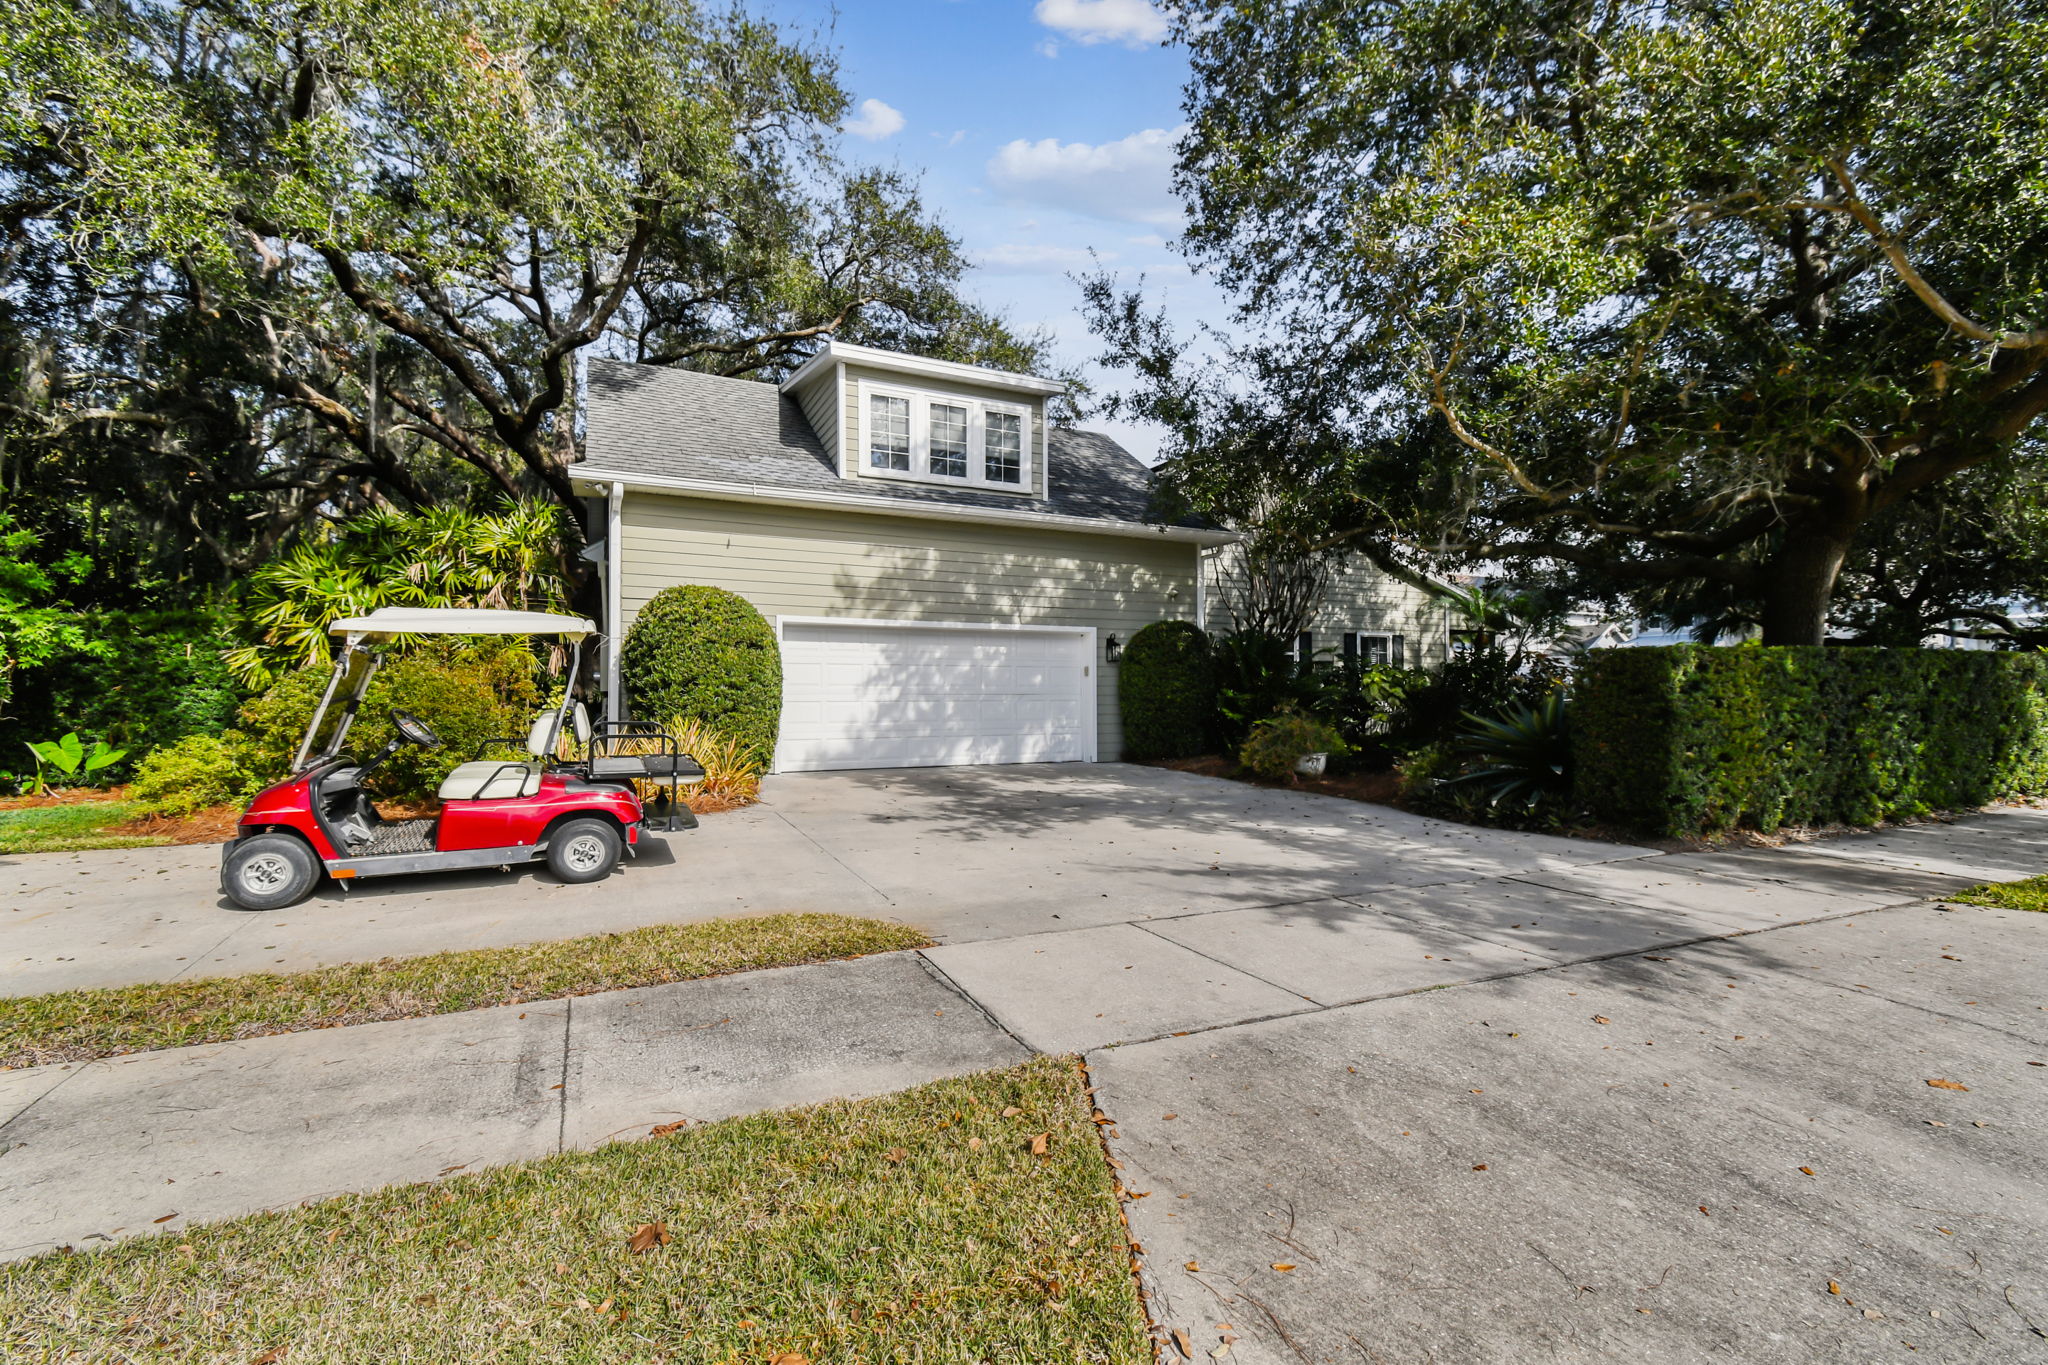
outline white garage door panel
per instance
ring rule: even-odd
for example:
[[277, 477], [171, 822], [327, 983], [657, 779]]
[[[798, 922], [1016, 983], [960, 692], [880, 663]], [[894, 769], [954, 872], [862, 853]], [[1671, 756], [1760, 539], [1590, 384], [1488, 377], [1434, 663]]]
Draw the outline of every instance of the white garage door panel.
[[1090, 634], [1078, 631], [998, 630], [883, 623], [785, 622], [781, 623], [785, 697], [776, 766], [783, 771], [846, 768], [1091, 760], [1095, 698]]

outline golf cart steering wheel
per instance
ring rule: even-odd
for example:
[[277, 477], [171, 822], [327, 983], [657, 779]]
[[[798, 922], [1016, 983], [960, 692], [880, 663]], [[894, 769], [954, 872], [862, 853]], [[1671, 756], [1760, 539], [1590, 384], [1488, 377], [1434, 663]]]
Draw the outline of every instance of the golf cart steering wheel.
[[442, 742], [438, 735], [425, 723], [416, 716], [394, 707], [389, 713], [390, 719], [399, 736], [409, 743], [425, 748], [438, 748]]

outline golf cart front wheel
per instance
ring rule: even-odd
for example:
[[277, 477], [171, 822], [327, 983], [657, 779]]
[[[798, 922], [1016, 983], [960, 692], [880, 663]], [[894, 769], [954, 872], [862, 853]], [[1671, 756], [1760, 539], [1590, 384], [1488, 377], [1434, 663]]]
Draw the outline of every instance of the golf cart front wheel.
[[595, 882], [610, 874], [621, 857], [623, 846], [618, 830], [608, 821], [595, 818], [578, 818], [566, 822], [550, 834], [546, 858], [549, 870], [562, 881], [572, 884]]
[[311, 892], [321, 872], [311, 849], [301, 840], [288, 835], [262, 834], [232, 844], [224, 860], [222, 880], [224, 893], [237, 905], [247, 910], [270, 910], [293, 905]]

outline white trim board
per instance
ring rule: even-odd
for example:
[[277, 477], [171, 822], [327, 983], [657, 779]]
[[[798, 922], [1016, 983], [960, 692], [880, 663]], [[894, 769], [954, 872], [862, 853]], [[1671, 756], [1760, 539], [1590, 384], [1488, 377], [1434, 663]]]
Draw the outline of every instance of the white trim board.
[[828, 339], [824, 345], [778, 386], [782, 392], [791, 392], [812, 380], [819, 371], [839, 363], [850, 363], [886, 370], [1041, 395], [1065, 393], [1065, 382], [1013, 372], [997, 371], [976, 366], [860, 346]]
[[1221, 530], [1106, 520], [1038, 512], [990, 509], [753, 484], [634, 473], [585, 465], [576, 466], [571, 478], [584, 487], [614, 482], [636, 490], [781, 506], [818, 508], [881, 515], [997, 525], [1029, 526], [1084, 534], [1173, 540], [1205, 545], [1233, 544], [1242, 538], [1237, 533]]

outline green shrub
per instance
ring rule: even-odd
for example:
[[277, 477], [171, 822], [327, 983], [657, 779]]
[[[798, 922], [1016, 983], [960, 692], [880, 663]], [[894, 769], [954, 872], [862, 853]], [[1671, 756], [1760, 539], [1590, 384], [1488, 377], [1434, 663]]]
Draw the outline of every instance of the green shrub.
[[633, 716], [663, 722], [679, 717], [695, 718], [745, 747], [752, 760], [765, 769], [773, 760], [782, 696], [781, 658], [773, 631], [754, 606], [733, 592], [705, 585], [682, 585], [663, 590], [641, 608], [624, 639], [621, 657], [623, 682]]
[[212, 806], [245, 800], [256, 787], [243, 750], [247, 741], [236, 732], [221, 736], [193, 735], [153, 751], [139, 763], [128, 794], [139, 803], [140, 813], [182, 817]]
[[1123, 653], [1117, 683], [1126, 754], [1135, 759], [1185, 758], [1207, 751], [1216, 712], [1215, 678], [1207, 634], [1190, 622], [1166, 620], [1145, 625], [1133, 635]]
[[1296, 761], [1306, 754], [1325, 753], [1334, 759], [1343, 757], [1349, 749], [1336, 729], [1324, 721], [1289, 710], [1256, 722], [1239, 754], [1240, 763], [1255, 774], [1271, 779], [1293, 779]]
[[231, 723], [245, 695], [229, 675], [224, 655], [234, 640], [226, 612], [211, 609], [190, 611], [87, 612], [67, 618], [82, 637], [86, 647], [60, 649], [42, 662], [18, 670], [12, 707], [0, 715], [0, 752], [18, 755], [24, 742], [74, 730], [135, 754], [145, 753], [193, 734], [216, 734]]
[[1479, 793], [1489, 807], [1526, 811], [1558, 803], [1570, 794], [1572, 761], [1569, 716], [1564, 693], [1553, 692], [1534, 705], [1516, 705], [1490, 717], [1468, 716], [1466, 727], [1450, 745], [1450, 751], [1461, 762], [1462, 770], [1450, 781]]
[[1674, 646], [1593, 652], [1582, 662], [1574, 700], [1575, 791], [1599, 819], [1654, 835], [1680, 835], [1739, 826], [1866, 824], [2048, 792], [2048, 659], [2040, 655], [1900, 648], [1740, 647]]

